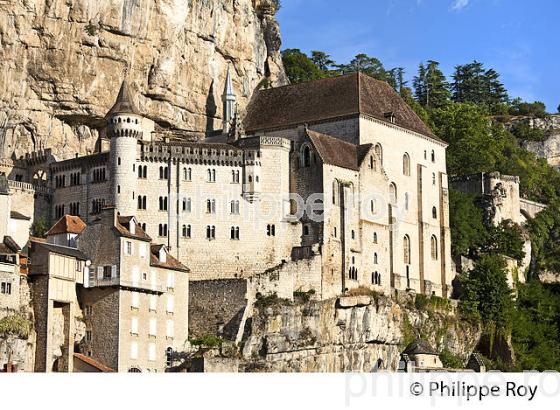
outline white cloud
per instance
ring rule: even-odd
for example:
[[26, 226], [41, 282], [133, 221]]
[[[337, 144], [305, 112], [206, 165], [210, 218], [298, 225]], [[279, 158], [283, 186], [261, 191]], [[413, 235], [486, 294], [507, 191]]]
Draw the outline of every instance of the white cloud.
[[454, 0], [451, 6], [451, 10], [454, 11], [460, 11], [467, 7], [469, 4], [470, 0]]

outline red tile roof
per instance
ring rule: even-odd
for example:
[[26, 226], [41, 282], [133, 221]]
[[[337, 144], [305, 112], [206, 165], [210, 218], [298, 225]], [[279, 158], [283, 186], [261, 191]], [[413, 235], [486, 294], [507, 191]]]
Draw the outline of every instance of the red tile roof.
[[77, 216], [65, 215], [56, 222], [46, 234], [48, 236], [66, 233], [80, 234], [86, 227], [86, 224]]
[[159, 267], [167, 269], [176, 270], [185, 272], [189, 272], [189, 269], [178, 260], [168, 253], [167, 252], [166, 258], [166, 262], [161, 262], [159, 259], [159, 252], [164, 245], [158, 244], [152, 244], [150, 248], [151, 252], [150, 265], [152, 266]]
[[81, 360], [82, 361], [97, 369], [101, 372], [116, 372], [113, 369], [91, 358], [80, 353], [73, 353], [75, 359]]
[[368, 144], [356, 145], [331, 136], [310, 130], [306, 130], [307, 135], [324, 163], [352, 170], [359, 170], [360, 165], [371, 148], [373, 144]]
[[395, 125], [414, 131], [440, 141], [404, 100], [394, 90], [390, 85], [362, 73], [352, 73], [346, 75], [258, 91], [254, 95], [248, 107], [244, 125], [248, 133], [273, 129], [294, 127], [299, 125], [364, 114], [385, 122], [390, 123], [387, 114], [392, 113], [395, 118]]

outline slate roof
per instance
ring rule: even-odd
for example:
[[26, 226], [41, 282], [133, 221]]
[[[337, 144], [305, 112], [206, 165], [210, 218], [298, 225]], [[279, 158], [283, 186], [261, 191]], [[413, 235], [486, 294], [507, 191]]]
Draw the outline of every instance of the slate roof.
[[87, 256], [80, 251], [78, 249], [64, 246], [56, 245], [48, 243], [31, 241], [32, 245], [37, 248], [43, 248], [48, 251], [51, 252], [67, 256], [73, 257], [77, 259], [84, 260], [84, 261], [88, 259]]
[[133, 239], [136, 239], [146, 241], [151, 241], [151, 239], [141, 227], [137, 222], [135, 228], [135, 232], [133, 235], [128, 228], [129, 223], [134, 218], [131, 216], [118, 216], [116, 221], [115, 228], [119, 235]]
[[439, 355], [430, 345], [427, 341], [420, 339], [416, 339], [406, 347], [403, 353], [412, 356], [420, 354]]
[[48, 236], [67, 233], [79, 234], [86, 228], [86, 224], [77, 216], [65, 215], [57, 221], [46, 234]]
[[394, 90], [390, 85], [385, 82], [377, 80], [363, 73], [353, 73], [345, 75], [280, 87], [256, 91], [248, 107], [244, 125], [248, 133], [280, 128], [286, 128], [345, 117], [350, 117], [364, 114], [385, 122], [391, 123], [386, 114], [393, 113], [396, 125], [432, 138], [441, 141], [417, 115], [412, 109]]
[[116, 100], [114, 104], [107, 114], [106, 117], [117, 114], [126, 113], [135, 114], [139, 115], [140, 113], [134, 102], [132, 97], [132, 93], [129, 84], [125, 78], [122, 83]]
[[22, 214], [19, 212], [15, 211], [11, 211], [10, 213], [10, 217], [11, 219], [24, 220], [30, 220], [31, 218]]
[[10, 255], [17, 254], [21, 249], [17, 243], [10, 237], [12, 236], [4, 236], [3, 241], [0, 245], [0, 254], [6, 255]]
[[159, 267], [167, 269], [176, 270], [186, 272], [191, 271], [179, 261], [167, 252], [166, 259], [165, 263], [160, 262], [159, 257], [159, 252], [164, 245], [158, 244], [152, 244], [150, 248], [151, 252], [151, 256], [150, 263], [151, 266]]

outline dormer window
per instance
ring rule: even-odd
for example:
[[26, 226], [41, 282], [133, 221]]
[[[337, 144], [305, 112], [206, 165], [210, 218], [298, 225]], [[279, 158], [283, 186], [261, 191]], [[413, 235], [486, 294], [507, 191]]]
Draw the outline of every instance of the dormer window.
[[135, 235], [136, 225], [135, 221], [133, 220], [132, 219], [129, 223], [129, 230], [132, 235]]
[[159, 251], [159, 262], [162, 263], [166, 263], [166, 252], [165, 247], [161, 247], [161, 249]]
[[384, 115], [385, 119], [389, 121], [391, 124], [395, 124], [396, 122], [396, 118], [394, 112], [386, 112]]

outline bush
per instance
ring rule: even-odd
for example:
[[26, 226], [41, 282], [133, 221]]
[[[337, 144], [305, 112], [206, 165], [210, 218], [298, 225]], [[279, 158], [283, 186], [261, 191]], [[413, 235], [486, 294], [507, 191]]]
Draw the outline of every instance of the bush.
[[194, 346], [196, 346], [200, 348], [204, 347], [211, 348], [218, 348], [222, 346], [224, 342], [222, 338], [212, 335], [207, 335], [193, 339], [190, 340], [190, 344]]
[[302, 291], [294, 291], [293, 294], [294, 298], [302, 300], [305, 303], [307, 303], [315, 293], [316, 293], [314, 289], [310, 289], [310, 290], [306, 292]]
[[464, 363], [462, 359], [458, 356], [452, 353], [445, 347], [439, 355], [441, 361], [444, 367], [450, 369], [464, 369]]
[[46, 237], [47, 227], [44, 218], [39, 218], [35, 220], [31, 226], [30, 230], [32, 236], [40, 238], [44, 238]]
[[20, 314], [14, 314], [0, 319], [0, 334], [5, 335], [16, 335], [21, 338], [25, 339], [29, 336], [30, 326], [30, 322]]
[[95, 36], [97, 35], [99, 30], [98, 26], [94, 25], [93, 23], [89, 22], [85, 27], [84, 29], [87, 34], [91, 36]]

